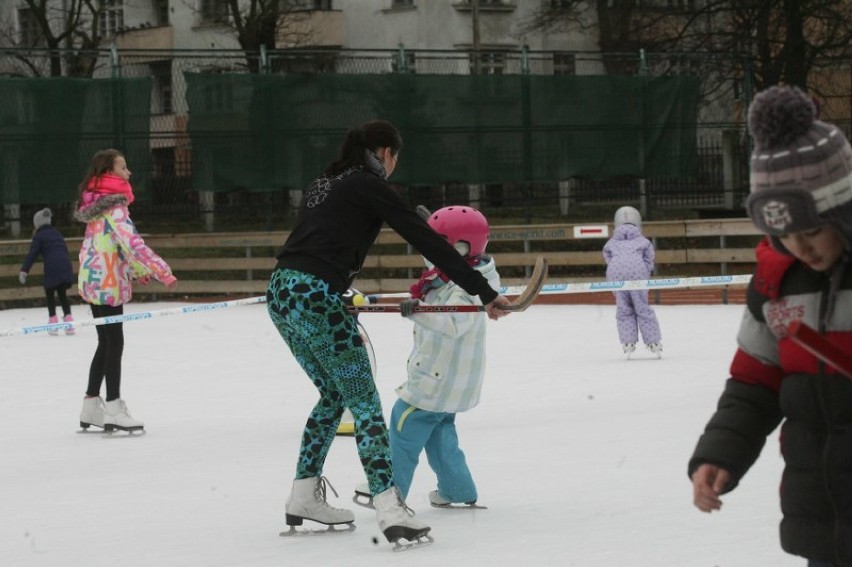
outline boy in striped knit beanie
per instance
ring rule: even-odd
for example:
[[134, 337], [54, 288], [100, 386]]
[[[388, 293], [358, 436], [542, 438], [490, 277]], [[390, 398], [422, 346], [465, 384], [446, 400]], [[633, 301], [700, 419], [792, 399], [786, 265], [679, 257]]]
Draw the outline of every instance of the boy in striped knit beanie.
[[786, 335], [790, 322], [801, 321], [847, 352], [852, 351], [852, 171], [852, 147], [838, 127], [817, 120], [813, 102], [799, 89], [785, 86], [771, 88], [756, 96], [749, 112], [749, 128], [755, 143], [751, 161], [751, 194], [746, 204], [753, 223], [768, 237], [757, 250], [757, 269], [748, 289], [747, 304], [737, 338], [738, 348], [730, 368], [731, 376], [688, 465], [695, 506], [706, 513], [721, 509], [721, 495], [734, 489], [759, 455], [767, 437], [781, 424], [780, 443], [785, 465], [780, 491], [783, 516], [780, 527], [781, 546], [786, 552], [807, 558], [809, 567], [852, 567], [852, 378], [798, 346]]

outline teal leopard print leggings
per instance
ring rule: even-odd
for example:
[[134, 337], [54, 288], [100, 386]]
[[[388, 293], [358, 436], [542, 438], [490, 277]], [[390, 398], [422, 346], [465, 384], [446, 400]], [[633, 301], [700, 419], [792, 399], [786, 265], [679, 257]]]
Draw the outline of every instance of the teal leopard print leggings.
[[336, 433], [343, 410], [348, 407], [353, 416], [358, 454], [373, 494], [380, 493], [394, 485], [387, 428], [384, 420], [380, 399], [373, 380], [369, 358], [353, 316], [348, 312], [339, 294], [330, 292], [326, 282], [312, 275], [289, 269], [279, 269], [272, 272], [267, 291], [267, 308], [273, 323], [297, 360], [319, 392], [320, 398], [310, 414], [304, 431], [296, 474], [297, 479], [321, 476], [325, 460]]

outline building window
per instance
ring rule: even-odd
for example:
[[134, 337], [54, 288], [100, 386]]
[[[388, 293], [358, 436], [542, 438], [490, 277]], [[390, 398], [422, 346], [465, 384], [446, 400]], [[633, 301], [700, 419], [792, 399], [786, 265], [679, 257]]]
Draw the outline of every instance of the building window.
[[701, 71], [699, 61], [696, 59], [683, 56], [678, 57], [673, 57], [669, 73], [673, 75], [690, 76], [700, 75]]
[[[479, 0], [479, 9], [483, 11], [504, 12], [513, 12], [517, 7], [517, 0]], [[466, 12], [472, 10], [472, 5], [471, 0], [453, 0], [452, 7], [457, 10]]]
[[395, 54], [392, 60], [392, 71], [395, 73], [416, 73], [416, 68], [415, 53], [410, 51], [406, 51], [403, 56], [403, 60], [401, 62], [399, 53]]
[[392, 8], [396, 8], [413, 7], [415, 3], [414, 0], [392, 0], [391, 5]]
[[17, 14], [18, 18], [18, 23], [19, 45], [23, 47], [34, 47], [43, 44], [43, 37], [35, 15], [29, 8], [23, 8], [18, 10]]
[[[491, 51], [479, 52], [479, 74], [486, 75], [503, 75], [505, 68], [505, 52]], [[470, 70], [471, 74], [477, 74], [476, 63], [476, 54], [470, 53]]]
[[285, 10], [301, 10], [324, 11], [328, 11], [332, 10], [332, 0], [283, 0], [283, 4], [278, 4]]
[[113, 36], [118, 31], [124, 29], [124, 0], [100, 0], [98, 14], [98, 23], [101, 36], [106, 37]]
[[553, 75], [576, 75], [576, 60], [574, 54], [560, 53], [553, 53]]
[[156, 25], [160, 26], [164, 26], [169, 24], [169, 0], [154, 0], [155, 6], [154, 4], [155, 11]]
[[154, 97], [152, 101], [152, 112], [155, 114], [174, 114], [173, 101], [172, 64], [171, 60], [164, 60], [150, 64], [150, 70], [153, 81], [153, 87]]
[[215, 24], [228, 22], [228, 7], [225, 0], [199, 0], [199, 22], [202, 24]]
[[271, 60], [271, 65], [273, 72], [281, 74], [330, 74], [336, 72], [336, 57], [334, 53], [330, 52], [327, 54], [299, 54], [295, 56], [276, 57]]

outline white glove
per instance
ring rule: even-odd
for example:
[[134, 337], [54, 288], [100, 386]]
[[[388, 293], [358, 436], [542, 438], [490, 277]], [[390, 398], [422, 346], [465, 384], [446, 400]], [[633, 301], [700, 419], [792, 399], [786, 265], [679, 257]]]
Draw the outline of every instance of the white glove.
[[26, 284], [26, 280], [28, 275], [27, 272], [21, 271], [19, 273], [19, 281], [22, 286]]

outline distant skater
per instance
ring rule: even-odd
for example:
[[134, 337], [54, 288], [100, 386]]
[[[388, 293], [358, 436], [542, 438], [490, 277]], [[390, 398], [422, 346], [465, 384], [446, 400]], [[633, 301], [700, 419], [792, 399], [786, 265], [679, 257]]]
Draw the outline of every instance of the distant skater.
[[[82, 299], [91, 306], [93, 318], [123, 315], [123, 306], [131, 300], [133, 279], [145, 284], [153, 277], [172, 290], [178, 283], [168, 264], [145, 244], [130, 217], [128, 206], [135, 200], [130, 182], [131, 173], [124, 157], [118, 150], [108, 149], [97, 152], [93, 157], [88, 171], [79, 187], [79, 202], [74, 219], [87, 224], [79, 256], [78, 290]], [[91, 364], [86, 392], [80, 417], [80, 427], [98, 426], [108, 430], [118, 429], [130, 431], [143, 429], [143, 422], [133, 419], [129, 414], [126, 403], [120, 396], [122, 359], [124, 343], [122, 322], [97, 326], [98, 345]], [[100, 398], [100, 388], [106, 382], [106, 399]]]
[[[603, 248], [603, 253], [607, 266], [606, 276], [608, 281], [641, 280], [650, 278], [654, 268], [655, 251], [651, 242], [641, 233], [641, 215], [634, 207], [624, 206], [617, 210], [614, 217], [614, 232]], [[618, 336], [624, 353], [630, 356], [635, 350], [640, 332], [647, 349], [659, 356], [662, 351], [661, 334], [658, 321], [653, 307], [648, 303], [648, 290], [627, 290], [614, 292], [616, 299], [616, 316]]]
[[[74, 275], [67, 244], [64, 237], [52, 224], [52, 211], [48, 208], [44, 208], [35, 213], [33, 218], [34, 232], [29, 252], [21, 267], [19, 275], [19, 283], [25, 286], [29, 270], [40, 255], [43, 259], [44, 269], [43, 286], [45, 293], [49, 317], [48, 324], [54, 324], [59, 322], [56, 312], [57, 299], [63, 312], [63, 323], [73, 323], [71, 308], [66, 292], [74, 282]], [[74, 329], [72, 325], [64, 330], [67, 335], [74, 335]], [[58, 335], [58, 329], [47, 331], [52, 335]]]

